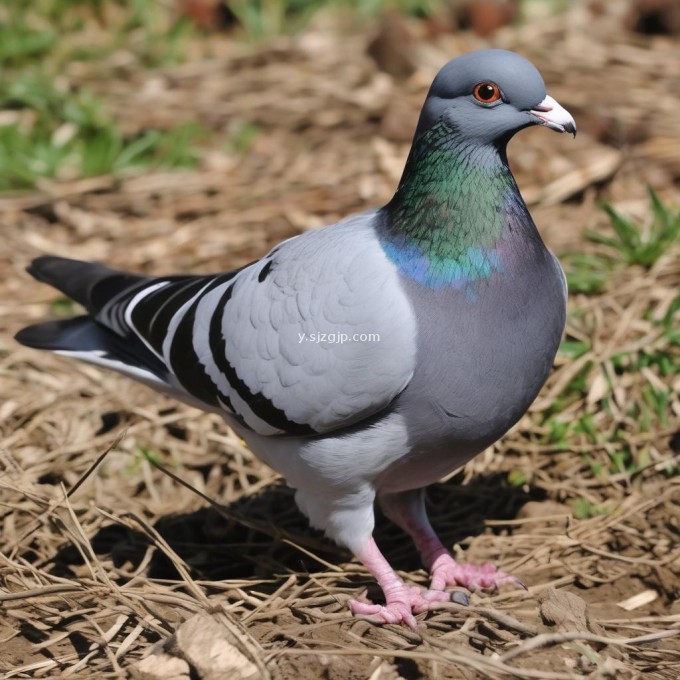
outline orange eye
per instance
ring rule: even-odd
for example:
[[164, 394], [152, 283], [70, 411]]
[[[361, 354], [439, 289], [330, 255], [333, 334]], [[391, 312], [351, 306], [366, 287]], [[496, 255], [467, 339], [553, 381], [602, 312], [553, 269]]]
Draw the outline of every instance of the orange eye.
[[473, 92], [474, 97], [479, 101], [486, 104], [492, 103], [499, 100], [501, 96], [500, 88], [494, 83], [490, 82], [483, 82], [475, 85]]

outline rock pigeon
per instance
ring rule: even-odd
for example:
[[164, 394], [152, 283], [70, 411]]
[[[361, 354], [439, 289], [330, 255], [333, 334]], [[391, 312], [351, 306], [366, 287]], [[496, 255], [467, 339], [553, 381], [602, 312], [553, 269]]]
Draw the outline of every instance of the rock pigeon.
[[[572, 116], [548, 94], [537, 68], [517, 53], [492, 49], [467, 53], [447, 63], [436, 76], [425, 101], [402, 178], [393, 198], [384, 206], [283, 241], [261, 259], [238, 270], [215, 275], [145, 276], [114, 270], [103, 265], [50, 256], [36, 258], [27, 271], [83, 305], [88, 315], [31, 325], [17, 333], [18, 342], [113, 369], [204, 410], [219, 413], [261, 459], [284, 476], [310, 523], [353, 552], [383, 589], [385, 604], [351, 600], [350, 610], [379, 622], [416, 625], [415, 616], [435, 601], [449, 599], [446, 587], [487, 588], [520, 581], [490, 565], [459, 565], [437, 537], [426, 515], [423, 489], [467, 462], [501, 437], [526, 411], [549, 375], [565, 324], [567, 290], [560, 264], [541, 239], [508, 166], [505, 146], [517, 131], [537, 124], [559, 132], [577, 132]], [[408, 585], [396, 574], [373, 540], [375, 500], [387, 516], [411, 535], [432, 578], [427, 590]]]

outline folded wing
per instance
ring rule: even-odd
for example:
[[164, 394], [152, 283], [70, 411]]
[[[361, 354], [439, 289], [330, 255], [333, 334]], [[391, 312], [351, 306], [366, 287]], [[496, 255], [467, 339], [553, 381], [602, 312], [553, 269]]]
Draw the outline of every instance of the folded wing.
[[365, 213], [332, 227], [307, 233], [281, 244], [263, 259], [240, 270], [219, 275], [149, 278], [120, 272], [100, 265], [50, 257], [38, 258], [28, 270], [37, 278], [58, 288], [84, 306], [90, 316], [35, 325], [22, 330], [16, 338], [24, 344], [69, 355], [113, 369], [205, 409], [222, 412], [242, 426], [263, 435], [315, 435], [347, 427], [381, 411], [406, 387], [412, 375], [415, 356], [415, 320], [409, 304], [400, 287], [397, 273], [385, 257], [372, 229], [373, 213]]

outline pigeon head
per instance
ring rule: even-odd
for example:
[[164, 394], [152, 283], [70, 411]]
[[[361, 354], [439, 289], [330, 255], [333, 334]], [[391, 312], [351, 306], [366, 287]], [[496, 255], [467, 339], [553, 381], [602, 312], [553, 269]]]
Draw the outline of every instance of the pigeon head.
[[429, 288], [454, 288], [468, 291], [473, 298], [479, 286], [493, 278], [496, 273], [509, 270], [508, 260], [516, 250], [511, 244], [520, 232], [529, 244], [540, 238], [508, 165], [506, 153], [507, 142], [519, 130], [534, 125], [541, 125], [560, 132], [577, 132], [572, 116], [547, 94], [540, 73], [529, 61], [514, 52], [492, 49], [468, 53], [447, 63], [436, 76], [425, 101], [409, 156], [396, 193], [382, 211], [381, 234], [386, 254], [408, 277]]
[[467, 143], [504, 145], [519, 130], [534, 125], [541, 125], [559, 132], [577, 133], [575, 123], [571, 115], [551, 97], [546, 94], [545, 85], [539, 72], [531, 62], [516, 53], [499, 49], [489, 49], [471, 52], [449, 61], [439, 72], [433, 82], [424, 105], [416, 132], [415, 140], [437, 124], [443, 124]]

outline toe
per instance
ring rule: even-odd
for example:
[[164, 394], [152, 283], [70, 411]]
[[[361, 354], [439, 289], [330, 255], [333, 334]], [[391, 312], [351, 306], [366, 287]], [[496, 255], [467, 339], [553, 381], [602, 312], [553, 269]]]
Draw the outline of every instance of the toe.
[[350, 611], [355, 615], [362, 615], [369, 616], [377, 614], [382, 610], [382, 606], [376, 604], [363, 602], [358, 600], [350, 600], [349, 605]]
[[485, 563], [481, 565], [465, 564], [459, 564], [450, 556], [443, 556], [433, 568], [431, 586], [432, 590], [442, 590], [449, 586], [461, 586], [473, 591], [480, 589], [494, 589], [507, 584], [513, 585], [527, 589], [524, 584], [519, 578], [499, 570], [493, 563]]
[[394, 601], [384, 605], [379, 605], [366, 603], [355, 600], [351, 600], [349, 604], [351, 612], [355, 615], [365, 616], [370, 620], [379, 624], [397, 624], [402, 623], [414, 630], [417, 626], [417, 622], [412, 612], [410, 604]]

